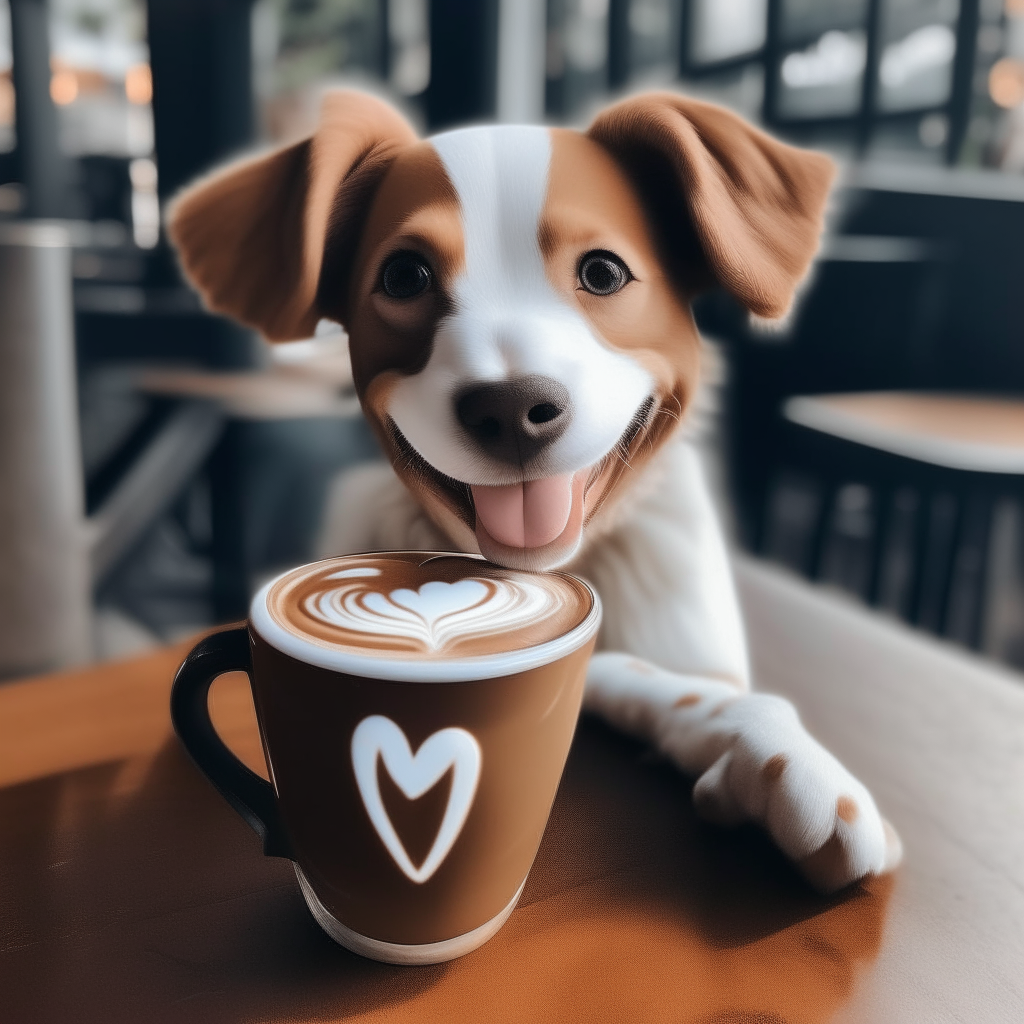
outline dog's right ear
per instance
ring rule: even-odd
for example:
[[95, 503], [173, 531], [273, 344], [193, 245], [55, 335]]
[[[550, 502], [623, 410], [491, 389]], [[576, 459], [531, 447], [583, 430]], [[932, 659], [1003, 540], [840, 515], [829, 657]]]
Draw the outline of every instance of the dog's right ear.
[[826, 156], [781, 143], [724, 108], [673, 93], [652, 93], [624, 100], [601, 113], [587, 134], [611, 152], [638, 188], [669, 257], [685, 282], [699, 287], [715, 281], [724, 287], [755, 315], [772, 319], [784, 316], [817, 248], [823, 225], [823, 211], [835, 167]]
[[353, 248], [373, 190], [393, 158], [403, 148], [418, 141], [415, 131], [396, 110], [377, 98], [359, 92], [337, 91], [325, 96], [319, 126], [313, 137], [267, 155], [232, 164], [191, 186], [174, 200], [168, 211], [168, 233], [179, 254], [182, 269], [211, 311], [227, 314], [256, 329], [270, 340], [283, 341], [311, 336], [319, 317], [317, 290], [327, 237], [350, 236]]

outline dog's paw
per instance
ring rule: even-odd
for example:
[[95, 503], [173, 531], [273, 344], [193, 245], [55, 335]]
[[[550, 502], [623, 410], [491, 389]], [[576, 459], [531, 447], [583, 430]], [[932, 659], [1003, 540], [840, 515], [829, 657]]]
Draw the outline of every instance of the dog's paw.
[[698, 812], [709, 821], [729, 825], [751, 820], [763, 825], [784, 853], [795, 862], [810, 883], [823, 892], [834, 892], [868, 875], [884, 874], [897, 866], [903, 851], [895, 831], [882, 819], [868, 790], [804, 729], [792, 705], [782, 698], [752, 693], [731, 703], [720, 711], [717, 728], [731, 733], [732, 742], [695, 784], [694, 799]]

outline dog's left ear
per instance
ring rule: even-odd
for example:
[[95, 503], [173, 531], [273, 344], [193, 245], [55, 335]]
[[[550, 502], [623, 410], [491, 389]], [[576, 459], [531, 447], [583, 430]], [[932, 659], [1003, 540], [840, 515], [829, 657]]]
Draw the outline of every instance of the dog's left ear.
[[[263, 156], [236, 162], [189, 187], [173, 201], [168, 212], [168, 233], [176, 248], [183, 271], [200, 294], [208, 310], [229, 315], [261, 331], [270, 341], [286, 341], [310, 336], [322, 314], [317, 292], [328, 247], [338, 271], [354, 249], [373, 191], [398, 151], [418, 141], [415, 132], [398, 111], [375, 97], [355, 91], [335, 91], [325, 95], [319, 127], [313, 137]], [[344, 280], [344, 274], [336, 272], [334, 281]]]
[[723, 108], [670, 93], [654, 93], [625, 100], [601, 113], [588, 131], [590, 137], [608, 149], [633, 180], [678, 272], [692, 285], [708, 284], [708, 278], [722, 285], [756, 315], [774, 319], [783, 315], [817, 248], [826, 198], [835, 167], [826, 156], [782, 144]]

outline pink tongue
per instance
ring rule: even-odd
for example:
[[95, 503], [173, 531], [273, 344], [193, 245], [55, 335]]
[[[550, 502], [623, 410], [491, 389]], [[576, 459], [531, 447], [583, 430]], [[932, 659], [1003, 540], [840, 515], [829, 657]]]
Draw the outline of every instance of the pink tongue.
[[540, 547], [552, 542], [562, 533], [567, 525], [572, 505], [572, 475], [568, 474], [509, 486], [471, 486], [478, 520], [493, 540], [506, 547], [527, 548]]

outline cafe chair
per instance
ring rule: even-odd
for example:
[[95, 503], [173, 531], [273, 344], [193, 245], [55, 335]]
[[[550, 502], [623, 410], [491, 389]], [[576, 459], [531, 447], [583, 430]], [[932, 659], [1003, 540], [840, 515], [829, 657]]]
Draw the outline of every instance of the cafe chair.
[[784, 455], [766, 497], [759, 548], [764, 554], [818, 580], [834, 584], [877, 607], [937, 635], [1014, 660], [1013, 638], [998, 621], [996, 593], [1014, 582], [1014, 504], [1024, 489], [1024, 400], [1007, 397], [897, 391], [791, 396], [782, 404]]

